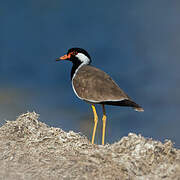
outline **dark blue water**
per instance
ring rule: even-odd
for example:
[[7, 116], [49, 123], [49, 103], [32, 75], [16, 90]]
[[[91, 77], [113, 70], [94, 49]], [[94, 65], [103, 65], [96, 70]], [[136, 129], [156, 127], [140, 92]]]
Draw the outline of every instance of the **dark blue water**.
[[[168, 1], [164, 0], [156, 1], [109, 1], [105, 0], [101, 1], [85, 1], [81, 0], [71, 1], [61, 1], [57, 0], [51, 1], [44, 0], [20, 1], [0, 0], [0, 7], [0, 108], [0, 120], [13, 120], [18, 115], [27, 111], [35, 111], [41, 115], [40, 120], [50, 125], [77, 132], [81, 132], [90, 138], [93, 126], [93, 117], [90, 106], [76, 98], [71, 88], [70, 76], [71, 62], [55, 62], [55, 59], [67, 52], [68, 48], [75, 47], [81, 47], [87, 50], [91, 56], [93, 65], [109, 73], [124, 91], [145, 109], [145, 113], [138, 113], [129, 108], [106, 106], [108, 116], [107, 125], [107, 136], [106, 141], [110, 143], [118, 140], [129, 132], [140, 133], [144, 136], [151, 137], [160, 140], [170, 139], [174, 142], [176, 147], [180, 147], [180, 134], [179, 130], [180, 124], [180, 47], [180, 1]], [[96, 140], [97, 144], [101, 142], [101, 121], [100, 119]], [[101, 107], [98, 107], [99, 119], [102, 114]]]

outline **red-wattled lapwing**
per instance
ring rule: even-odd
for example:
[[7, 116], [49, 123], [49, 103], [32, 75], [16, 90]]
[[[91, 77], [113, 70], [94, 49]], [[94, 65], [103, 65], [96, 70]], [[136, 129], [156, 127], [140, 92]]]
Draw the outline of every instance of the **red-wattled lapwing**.
[[123, 91], [112, 79], [110, 76], [101, 70], [90, 65], [91, 61], [91, 59], [88, 53], [84, 49], [80, 48], [72, 48], [68, 50], [67, 54], [57, 59], [58, 60], [68, 60], [72, 62], [73, 66], [71, 72], [72, 87], [77, 97], [91, 104], [94, 115], [94, 126], [92, 138], [92, 144], [94, 144], [94, 141], [96, 130], [98, 119], [97, 112], [96, 114], [95, 104], [102, 104], [103, 114], [102, 120], [103, 122], [102, 141], [102, 145], [104, 145], [105, 133], [106, 122], [106, 118], [105, 105], [122, 106], [126, 106], [131, 107], [135, 110], [140, 112], [144, 111], [142, 107], [137, 104], [125, 93]]

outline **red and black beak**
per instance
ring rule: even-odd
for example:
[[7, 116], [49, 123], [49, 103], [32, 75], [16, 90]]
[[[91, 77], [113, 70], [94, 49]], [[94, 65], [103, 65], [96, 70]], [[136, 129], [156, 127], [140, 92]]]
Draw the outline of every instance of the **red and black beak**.
[[56, 61], [65, 60], [66, 60], [70, 59], [71, 55], [72, 54], [68, 54], [68, 56], [66, 53], [65, 55], [60, 57], [56, 59]]

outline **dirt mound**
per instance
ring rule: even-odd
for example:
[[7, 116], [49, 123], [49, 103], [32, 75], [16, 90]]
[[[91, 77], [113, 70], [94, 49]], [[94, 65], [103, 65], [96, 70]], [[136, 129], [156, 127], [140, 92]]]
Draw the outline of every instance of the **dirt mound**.
[[66, 132], [58, 128], [49, 127], [45, 124], [37, 120], [39, 115], [34, 112], [24, 114], [18, 117], [16, 121], [9, 121], [0, 128], [0, 179], [7, 180], [19, 180], [23, 179], [28, 180], [32, 179], [36, 180], [67, 179], [89, 179], [91, 180], [96, 179], [100, 180], [107, 179], [111, 180], [136, 179], [180, 179], [180, 150], [173, 148], [172, 141], [166, 141], [164, 144], [160, 142], [145, 138], [140, 135], [130, 133], [127, 137], [123, 137], [120, 141], [111, 145], [107, 145], [103, 146], [99, 145], [91, 145], [87, 138], [71, 131], [70, 132]]

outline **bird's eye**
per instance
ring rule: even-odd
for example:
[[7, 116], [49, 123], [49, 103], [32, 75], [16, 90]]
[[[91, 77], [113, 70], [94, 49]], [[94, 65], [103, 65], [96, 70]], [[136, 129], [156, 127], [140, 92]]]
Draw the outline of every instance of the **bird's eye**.
[[70, 56], [74, 56], [78, 54], [78, 52], [77, 51], [73, 51], [69, 53]]

